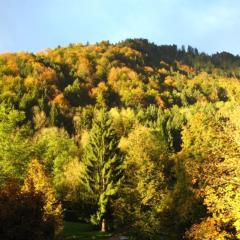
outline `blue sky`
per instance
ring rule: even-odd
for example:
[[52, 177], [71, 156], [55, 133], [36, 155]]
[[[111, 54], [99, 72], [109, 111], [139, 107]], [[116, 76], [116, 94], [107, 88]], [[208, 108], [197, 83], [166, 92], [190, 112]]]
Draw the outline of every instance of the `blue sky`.
[[146, 38], [158, 44], [165, 44], [190, 45], [208, 53], [213, 53], [219, 51], [227, 51], [240, 55], [240, 0], [0, 0], [1, 15], [0, 20], [0, 52], [19, 51], [27, 51], [36, 52], [51, 47], [62, 46], [72, 43], [84, 43], [88, 42], [92, 43], [107, 39], [111, 42], [117, 42], [129, 38]]

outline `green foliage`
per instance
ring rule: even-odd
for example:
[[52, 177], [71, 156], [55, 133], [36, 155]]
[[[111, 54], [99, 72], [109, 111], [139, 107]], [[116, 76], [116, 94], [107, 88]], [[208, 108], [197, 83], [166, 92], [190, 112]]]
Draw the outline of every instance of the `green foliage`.
[[25, 173], [27, 164], [30, 158], [31, 151], [31, 147], [29, 143], [29, 131], [26, 126], [22, 125], [25, 118], [24, 112], [21, 112], [17, 110], [12, 109], [5, 104], [1, 104], [0, 107], [0, 175], [0, 183], [4, 182], [5, 178], [18, 178], [22, 179]]
[[94, 201], [97, 205], [97, 211], [96, 215], [92, 217], [93, 223], [103, 223], [107, 218], [109, 214], [109, 202], [112, 197], [116, 194], [120, 186], [121, 181], [122, 177], [122, 168], [121, 157], [119, 154], [118, 143], [118, 139], [111, 125], [111, 122], [105, 110], [101, 110], [103, 111], [98, 112], [95, 118], [92, 129], [90, 133], [89, 140], [85, 149], [84, 153], [84, 157], [83, 161], [86, 167], [86, 172], [84, 178], [85, 185], [87, 189]]
[[77, 80], [75, 80], [72, 85], [68, 85], [64, 90], [64, 97], [70, 102], [72, 106], [83, 106], [89, 104], [87, 103], [91, 103], [91, 100], [88, 94], [88, 90], [85, 88], [80, 86], [80, 82]]
[[[37, 220], [44, 214], [41, 209], [43, 191], [23, 193], [20, 189], [24, 181], [36, 181], [38, 175], [26, 178], [27, 166], [31, 159], [39, 159], [41, 172], [47, 172], [47, 186], [53, 185], [54, 199], [62, 201], [67, 213], [74, 212], [75, 219], [88, 220], [92, 217], [95, 223], [120, 230], [135, 233], [137, 239], [239, 239], [240, 230], [239, 187], [239, 160], [240, 124], [239, 119], [240, 91], [239, 78], [240, 57], [225, 52], [209, 55], [200, 52], [191, 46], [179, 48], [175, 45], [157, 45], [145, 39], [128, 39], [115, 45], [106, 41], [94, 44], [71, 44], [67, 47], [60, 47], [35, 54], [23, 53], [9, 53], [0, 55], [0, 190], [9, 212], [8, 225], [6, 231], [15, 233], [26, 239], [27, 226], [23, 225], [18, 229], [9, 220], [18, 210], [27, 214], [22, 217], [29, 219], [29, 211], [35, 212]], [[34, 239], [41, 239], [44, 230], [38, 220], [34, 223], [28, 220], [35, 232]], [[7, 190], [8, 179], [16, 178], [20, 185], [18, 190]], [[10, 191], [12, 196], [6, 199], [6, 191]], [[16, 207], [9, 206], [16, 203]]]
[[[143, 126], [139, 125], [130, 133], [127, 139], [122, 139], [120, 146], [122, 150], [126, 152], [125, 169], [124, 176], [125, 174], [125, 180], [119, 194], [119, 198], [113, 203], [114, 212], [117, 224], [123, 224], [127, 222], [128, 227], [132, 227], [136, 230], [141, 229], [146, 238], [152, 236], [161, 232], [161, 215], [167, 207], [170, 190], [169, 188], [171, 176], [165, 176], [166, 167], [169, 162], [165, 146], [160, 144], [159, 137], [154, 131]], [[125, 220], [125, 216], [129, 217]]]
[[68, 165], [79, 159], [78, 153], [78, 149], [76, 145], [73, 140], [72, 140], [64, 129], [59, 129], [54, 127], [52, 128], [45, 128], [41, 129], [35, 137], [35, 153], [38, 158], [41, 159], [47, 172], [52, 175], [54, 184], [59, 193], [66, 195], [67, 187], [67, 177], [64, 173]]

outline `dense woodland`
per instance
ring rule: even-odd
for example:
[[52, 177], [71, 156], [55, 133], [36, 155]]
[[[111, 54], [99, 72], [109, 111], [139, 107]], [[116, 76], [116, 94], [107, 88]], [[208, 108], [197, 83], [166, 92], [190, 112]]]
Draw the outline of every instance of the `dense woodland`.
[[105, 41], [93, 45], [71, 44], [66, 47], [59, 47], [34, 54], [24, 52], [0, 54], [0, 239], [11, 240], [47, 240], [59, 238], [63, 227], [63, 220], [91, 222], [104, 231], [114, 231], [127, 232], [134, 239], [145, 239], [176, 240], [180, 239], [209, 240], [240, 239], [240, 61], [240, 57], [225, 52], [208, 55], [190, 47], [179, 48], [175, 45], [156, 45], [144, 39], [130, 39], [116, 44]]

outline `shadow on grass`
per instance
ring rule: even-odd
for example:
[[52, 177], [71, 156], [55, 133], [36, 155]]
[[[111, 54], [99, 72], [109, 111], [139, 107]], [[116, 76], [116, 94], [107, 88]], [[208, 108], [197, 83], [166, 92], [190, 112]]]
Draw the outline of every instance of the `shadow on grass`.
[[77, 222], [64, 222], [64, 239], [67, 240], [93, 240], [108, 239], [111, 237], [111, 233], [105, 232], [107, 233], [99, 232], [101, 231], [96, 231], [96, 228], [93, 226], [89, 224]]

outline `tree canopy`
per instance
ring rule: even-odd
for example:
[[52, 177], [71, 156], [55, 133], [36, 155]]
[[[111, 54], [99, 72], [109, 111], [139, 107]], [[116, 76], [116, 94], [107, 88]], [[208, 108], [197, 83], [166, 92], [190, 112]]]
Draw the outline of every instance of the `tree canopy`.
[[[240, 239], [240, 222], [239, 193], [240, 177], [239, 165], [240, 157], [240, 123], [239, 119], [240, 99], [240, 57], [224, 52], [208, 55], [190, 46], [179, 48], [175, 45], [157, 45], [145, 39], [129, 39], [115, 44], [104, 41], [94, 44], [72, 44], [68, 46], [49, 49], [34, 54], [24, 52], [0, 54], [0, 205], [6, 207], [7, 212], [0, 208], [0, 225], [7, 228], [0, 227], [0, 237], [7, 239], [46, 239], [46, 233], [53, 238], [61, 235], [62, 219], [91, 222], [104, 230], [125, 232], [135, 239], [205, 240], [212, 239]], [[20, 221], [21, 217], [30, 223], [31, 230]], [[34, 218], [30, 216], [29, 212], [34, 212]], [[11, 219], [15, 221], [15, 225], [11, 223]]]

